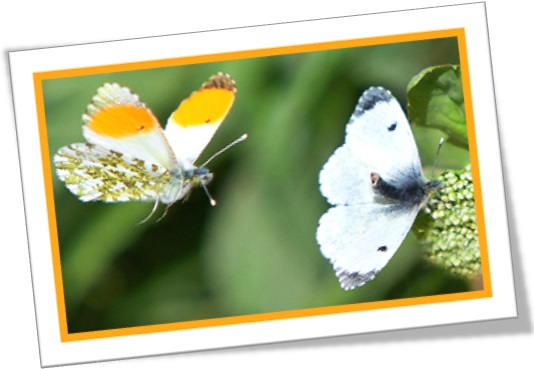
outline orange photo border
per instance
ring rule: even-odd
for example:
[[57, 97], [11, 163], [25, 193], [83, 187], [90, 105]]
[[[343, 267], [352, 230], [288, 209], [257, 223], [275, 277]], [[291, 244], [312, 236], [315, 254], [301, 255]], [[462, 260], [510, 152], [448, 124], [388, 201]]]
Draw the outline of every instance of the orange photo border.
[[[61, 342], [75, 341], [115, 337], [235, 324], [275, 320], [378, 309], [484, 298], [492, 298], [492, 292], [484, 217], [472, 102], [465, 33], [463, 28], [452, 29], [326, 42], [212, 54], [99, 66], [33, 73], [36, 100], [42, 161], [48, 216], [60, 336]], [[478, 291], [362, 303], [257, 314], [142, 326], [76, 333], [68, 333], [65, 302], [63, 292], [63, 286], [52, 183], [52, 171], [49, 154], [42, 83], [44, 80], [77, 76], [194, 64], [234, 60], [267, 56], [274, 56], [307, 52], [425, 40], [457, 37], [462, 75], [466, 120], [474, 189], [483, 283], [484, 288]]]

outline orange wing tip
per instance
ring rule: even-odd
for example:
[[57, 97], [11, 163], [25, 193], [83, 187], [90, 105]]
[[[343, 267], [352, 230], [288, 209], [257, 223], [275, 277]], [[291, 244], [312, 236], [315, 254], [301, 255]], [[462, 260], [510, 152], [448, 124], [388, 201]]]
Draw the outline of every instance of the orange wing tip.
[[200, 126], [205, 124], [217, 127], [222, 121], [228, 113], [235, 99], [235, 95], [237, 91], [234, 80], [227, 74], [223, 73], [219, 73], [210, 77], [199, 89], [195, 91], [179, 105], [177, 109], [171, 116], [169, 121], [182, 127]]
[[83, 122], [89, 130], [93, 131], [98, 134], [118, 138], [134, 135], [150, 131], [156, 127], [159, 123], [154, 115], [140, 99], [138, 95], [134, 94], [129, 88], [121, 86], [116, 83], [106, 83], [98, 89], [96, 94], [87, 108], [86, 112], [82, 117]]

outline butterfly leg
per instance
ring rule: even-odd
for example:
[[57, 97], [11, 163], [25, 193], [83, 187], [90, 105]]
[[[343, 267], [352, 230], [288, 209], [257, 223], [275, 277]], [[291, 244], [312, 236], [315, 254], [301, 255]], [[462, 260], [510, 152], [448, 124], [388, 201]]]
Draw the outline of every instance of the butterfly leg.
[[163, 219], [166, 215], [171, 205], [172, 204], [168, 205], [167, 206], [165, 209], [163, 214], [158, 218], [156, 222], [158, 222]]
[[[144, 223], [149, 219], [150, 219], [157, 209], [159, 202], [159, 198], [156, 198], [156, 200], [153, 208], [149, 215], [140, 222], [137, 224], [140, 225]], [[163, 218], [167, 211], [167, 210], [166, 210], [162, 217], [159, 218], [158, 221], [162, 218]], [[166, 208], [168, 209], [168, 207]]]

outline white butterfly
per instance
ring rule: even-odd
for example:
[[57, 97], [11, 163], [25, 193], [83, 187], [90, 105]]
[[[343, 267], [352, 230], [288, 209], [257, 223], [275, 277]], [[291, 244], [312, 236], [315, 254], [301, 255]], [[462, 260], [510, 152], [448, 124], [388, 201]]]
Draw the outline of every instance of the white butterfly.
[[325, 164], [319, 175], [320, 191], [332, 206], [319, 220], [316, 237], [322, 253], [332, 264], [342, 288], [349, 290], [362, 285], [373, 279], [392, 257], [410, 229], [421, 206], [426, 199], [429, 191], [439, 185], [439, 181], [427, 181], [423, 175], [421, 162], [409, 123], [400, 105], [390, 92], [380, 87], [371, 87], [363, 93], [346, 127], [345, 143], [337, 149]]

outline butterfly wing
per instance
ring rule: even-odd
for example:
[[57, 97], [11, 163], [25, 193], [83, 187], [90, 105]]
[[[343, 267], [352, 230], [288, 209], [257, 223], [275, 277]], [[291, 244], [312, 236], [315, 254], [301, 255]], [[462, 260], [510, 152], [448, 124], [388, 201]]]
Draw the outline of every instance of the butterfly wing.
[[380, 87], [371, 87], [363, 93], [346, 128], [346, 143], [357, 157], [366, 159], [382, 177], [395, 177], [404, 172], [414, 170], [421, 174], [421, 165], [417, 148], [409, 123], [400, 105], [390, 92]]
[[319, 179], [321, 192], [331, 204], [360, 204], [373, 202], [375, 198], [370, 179], [370, 173], [377, 173], [388, 182], [394, 184], [403, 180], [407, 174], [416, 178], [423, 176], [418, 151], [407, 119], [400, 105], [390, 92], [380, 87], [371, 87], [362, 94], [346, 128], [346, 136], [344, 145], [337, 149], [324, 166], [320, 173]]
[[198, 89], [182, 102], [169, 118], [165, 130], [165, 134], [172, 148], [179, 165], [187, 169], [193, 168], [193, 164], [209, 142], [228, 113], [234, 101], [236, 92], [235, 82], [226, 74], [220, 73], [213, 76]]
[[161, 125], [153, 114], [139, 98], [127, 88], [114, 83], [107, 83], [98, 89], [96, 94], [87, 108], [87, 112], [83, 116], [83, 134], [88, 142], [117, 152], [130, 155], [136, 158], [156, 164], [170, 170], [174, 169], [178, 165], [164, 134]]
[[325, 164], [320, 172], [319, 177], [320, 191], [330, 204], [335, 205], [342, 204], [373, 203], [374, 195], [370, 180], [371, 166], [367, 161], [357, 159], [349, 146], [343, 145], [335, 151]]
[[347, 290], [360, 286], [372, 279], [387, 263], [398, 249], [410, 229], [419, 209], [418, 205], [406, 208], [395, 205], [365, 204], [364, 205], [338, 206], [329, 209], [320, 219], [316, 236], [322, 253], [331, 263], [342, 287]]
[[75, 143], [61, 148], [54, 157], [54, 161], [58, 176], [65, 184], [68, 189], [82, 201], [124, 202], [134, 200], [156, 200], [163, 186], [170, 181], [170, 174], [165, 168], [124, 153], [120, 153], [97, 145], [81, 143]]

